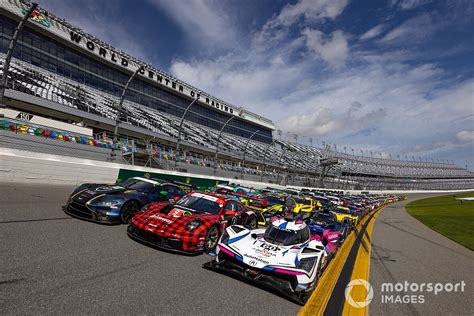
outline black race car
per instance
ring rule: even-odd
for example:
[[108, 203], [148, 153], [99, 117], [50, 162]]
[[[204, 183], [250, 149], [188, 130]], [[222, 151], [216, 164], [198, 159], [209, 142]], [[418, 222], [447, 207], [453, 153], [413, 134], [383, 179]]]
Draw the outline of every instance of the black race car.
[[72, 193], [63, 209], [68, 214], [72, 216], [88, 220], [104, 223], [128, 223], [135, 213], [148, 203], [162, 201], [177, 200], [186, 194], [189, 189], [186, 185], [159, 180], [138, 177], [134, 177], [112, 185], [102, 184], [83, 184], [76, 188]]

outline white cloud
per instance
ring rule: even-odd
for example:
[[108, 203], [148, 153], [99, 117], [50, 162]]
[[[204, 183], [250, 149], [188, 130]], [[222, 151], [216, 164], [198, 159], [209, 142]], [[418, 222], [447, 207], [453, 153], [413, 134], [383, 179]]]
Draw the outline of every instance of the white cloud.
[[348, 3], [348, 0], [299, 0], [295, 5], [288, 4], [281, 10], [279, 14], [275, 15], [266, 22], [260, 30], [256, 32], [253, 39], [255, 49], [265, 50], [272, 48], [286, 38], [289, 30], [292, 25], [301, 23], [307, 25], [323, 22], [327, 20], [334, 20], [341, 14]]
[[334, 67], [338, 67], [343, 66], [347, 58], [349, 52], [348, 43], [346, 37], [342, 31], [335, 31], [328, 36], [326, 36], [318, 30], [305, 29], [302, 33], [306, 38], [307, 47], [319, 56], [325, 61]]
[[314, 112], [310, 113], [291, 115], [279, 122], [279, 125], [285, 128], [290, 128], [289, 130], [293, 133], [301, 135], [323, 136], [337, 131], [341, 128], [340, 123], [337, 119], [332, 116], [330, 109], [326, 108], [316, 108]]
[[360, 36], [360, 40], [366, 40], [374, 38], [378, 36], [384, 31], [385, 27], [385, 25], [384, 24], [380, 24], [370, 29]]
[[220, 1], [214, 0], [207, 1], [203, 0], [182, 0], [178, 1], [160, 0], [148, 0], [154, 5], [170, 17], [182, 29], [189, 40], [200, 49], [210, 50], [228, 48], [234, 46], [239, 36], [236, 20], [232, 13], [227, 11]]
[[276, 18], [277, 21], [283, 25], [288, 26], [293, 24], [303, 16], [307, 22], [316, 22], [325, 19], [334, 19], [341, 14], [344, 9], [348, 4], [348, 0], [299, 0], [296, 4], [292, 5], [289, 4], [284, 7]]
[[463, 130], [463, 131], [458, 132], [456, 135], [457, 140], [458, 140], [462, 143], [474, 142], [474, 131]]
[[391, 6], [396, 6], [401, 9], [404, 10], [408, 10], [413, 9], [422, 5], [432, 2], [432, 0], [391, 0]]
[[442, 24], [434, 22], [432, 18], [429, 14], [422, 14], [422, 15], [412, 18], [406, 21], [386, 34], [384, 37], [379, 40], [379, 43], [396, 45], [397, 44], [407, 45], [409, 43], [417, 43], [428, 40]]

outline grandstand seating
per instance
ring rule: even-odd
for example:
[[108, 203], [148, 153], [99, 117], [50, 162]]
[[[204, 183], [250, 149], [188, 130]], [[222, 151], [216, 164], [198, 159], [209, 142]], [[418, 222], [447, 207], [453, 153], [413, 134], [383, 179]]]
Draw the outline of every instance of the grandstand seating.
[[[353, 186], [357, 183], [377, 187], [382, 182], [397, 187], [411, 187], [433, 179], [447, 186], [464, 186], [461, 182], [452, 179], [464, 179], [472, 185], [473, 173], [454, 164], [427, 162], [406, 161], [358, 156], [327, 149], [312, 147], [287, 141], [277, 140], [271, 145], [251, 140], [246, 153], [247, 163], [244, 167], [239, 164], [242, 154], [247, 143], [247, 139], [225, 133], [220, 138], [219, 153], [225, 153], [226, 159], [219, 159], [218, 170], [262, 176], [266, 179], [277, 179], [283, 169], [292, 175], [294, 181], [307, 181], [305, 174], [318, 175], [321, 171], [318, 162], [323, 157], [336, 157], [340, 163], [328, 172], [329, 178], [343, 180], [338, 182], [334, 181], [333, 185], [342, 185]], [[62, 77], [35, 66], [15, 60], [11, 63], [7, 84], [7, 88], [54, 102], [68, 108], [72, 108], [114, 120], [119, 115], [122, 122], [154, 132], [159, 140], [159, 135], [165, 135], [174, 139], [178, 138], [180, 118], [126, 100], [123, 104], [123, 111], [119, 114], [117, 108], [119, 101], [118, 97]], [[213, 166], [213, 154], [218, 142], [216, 130], [186, 120], [182, 126], [181, 139], [202, 149], [200, 153], [189, 151], [176, 153], [173, 148], [154, 150], [158, 159], [172, 160], [177, 159], [181, 163], [205, 167]], [[263, 160], [269, 166], [267, 171], [263, 164]], [[3, 67], [3, 59], [0, 59], [0, 66]]]

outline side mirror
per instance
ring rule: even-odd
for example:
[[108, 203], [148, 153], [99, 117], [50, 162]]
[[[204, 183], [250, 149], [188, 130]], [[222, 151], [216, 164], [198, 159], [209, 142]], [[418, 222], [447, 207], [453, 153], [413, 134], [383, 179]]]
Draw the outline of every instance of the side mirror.
[[253, 239], [257, 239], [257, 235], [258, 236], [256, 233], [252, 233], [251, 236]]

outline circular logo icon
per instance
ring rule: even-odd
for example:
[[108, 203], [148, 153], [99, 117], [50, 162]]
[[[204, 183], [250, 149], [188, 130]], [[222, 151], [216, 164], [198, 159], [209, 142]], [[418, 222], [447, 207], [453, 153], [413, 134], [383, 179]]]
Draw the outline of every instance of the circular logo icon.
[[254, 260], [250, 260], [252, 261], [249, 261], [249, 265], [254, 266], [258, 265], [256, 264], [258, 263]]
[[[355, 279], [350, 282], [346, 287], [345, 292], [345, 297], [347, 302], [352, 306], [357, 308], [361, 308], [365, 307], [370, 304], [373, 298], [374, 294], [374, 293], [373, 289], [371, 285], [368, 281], [361, 279]], [[367, 292], [365, 300], [361, 301], [355, 301], [352, 296], [352, 290], [354, 286], [364, 286]]]

